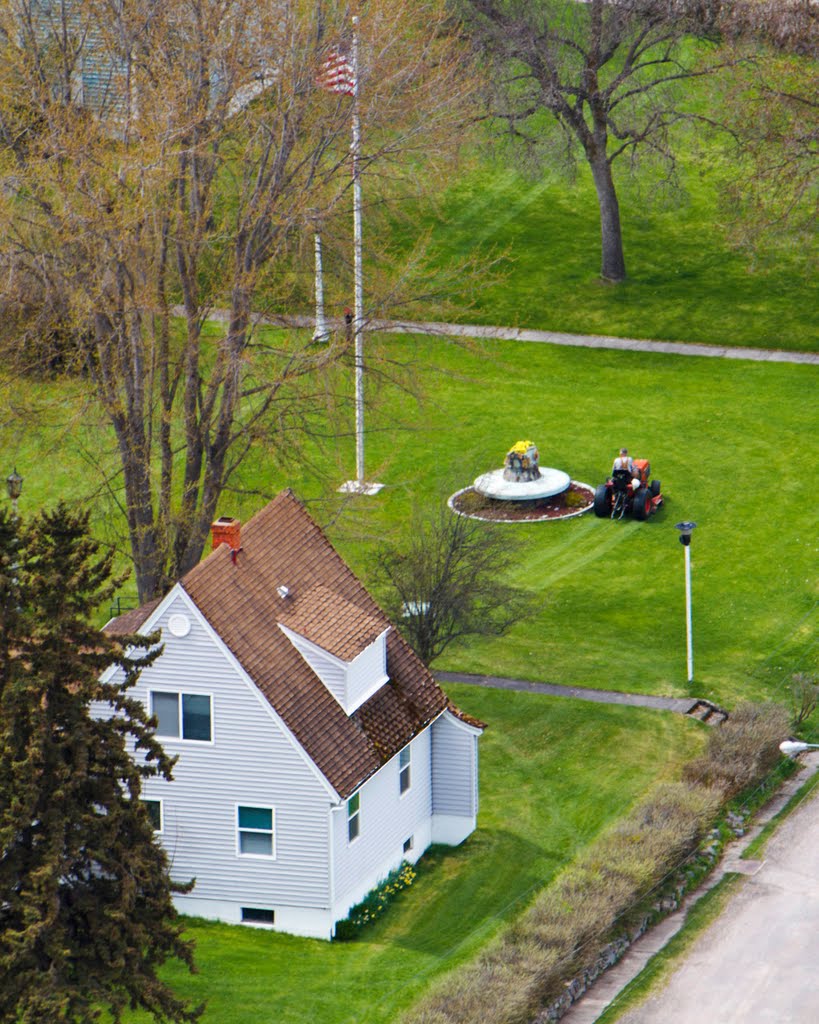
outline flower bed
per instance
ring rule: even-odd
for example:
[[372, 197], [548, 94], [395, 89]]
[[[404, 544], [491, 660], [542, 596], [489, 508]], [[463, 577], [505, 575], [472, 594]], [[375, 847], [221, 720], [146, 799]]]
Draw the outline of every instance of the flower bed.
[[519, 501], [504, 501], [482, 495], [473, 487], [465, 488], [450, 497], [449, 505], [456, 513], [472, 518], [495, 522], [536, 522], [558, 520], [580, 515], [592, 508], [595, 491], [587, 484], [571, 481], [567, 490], [559, 494], [540, 499]]
[[411, 886], [416, 876], [415, 868], [405, 861], [359, 903], [350, 910], [347, 918], [336, 923], [335, 932], [335, 939], [345, 941], [355, 938], [363, 927], [371, 923], [381, 916], [400, 893]]

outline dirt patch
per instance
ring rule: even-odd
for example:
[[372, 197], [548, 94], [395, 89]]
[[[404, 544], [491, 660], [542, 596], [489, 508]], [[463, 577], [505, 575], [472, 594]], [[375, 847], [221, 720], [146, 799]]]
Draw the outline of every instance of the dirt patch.
[[504, 522], [537, 522], [564, 519], [582, 514], [592, 507], [594, 499], [594, 489], [587, 485], [572, 480], [568, 489], [560, 494], [546, 498], [527, 501], [505, 501], [486, 497], [470, 487], [456, 493], [449, 500], [450, 507], [459, 514], [487, 521]]

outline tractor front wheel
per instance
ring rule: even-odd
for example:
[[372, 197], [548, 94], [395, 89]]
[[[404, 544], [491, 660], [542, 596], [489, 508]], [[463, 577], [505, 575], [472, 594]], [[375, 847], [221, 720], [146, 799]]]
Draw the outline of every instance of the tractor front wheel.
[[660, 495], [661, 489], [660, 481], [653, 479], [650, 484], [650, 489], [652, 497], [656, 497]]
[[595, 492], [593, 508], [595, 516], [602, 518], [608, 518], [611, 514], [611, 509], [612, 503], [610, 490], [604, 483], [597, 487]]

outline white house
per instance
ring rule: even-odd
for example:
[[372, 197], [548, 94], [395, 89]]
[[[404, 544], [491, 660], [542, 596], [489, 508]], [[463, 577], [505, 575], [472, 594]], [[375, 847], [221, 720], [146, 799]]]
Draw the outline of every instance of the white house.
[[157, 731], [167, 752], [179, 756], [172, 782], [148, 780], [143, 788], [177, 880], [197, 879], [191, 893], [175, 898], [179, 911], [221, 921], [262, 925], [305, 936], [331, 938], [336, 923], [402, 860], [415, 861], [431, 843], [460, 844], [475, 828], [478, 803], [478, 740], [484, 725], [455, 708], [292, 493], [285, 490], [244, 526], [228, 518], [214, 524], [214, 551], [159, 600], [110, 621], [105, 631], [115, 634], [162, 632], [164, 654], [142, 674], [134, 693], [158, 719]]

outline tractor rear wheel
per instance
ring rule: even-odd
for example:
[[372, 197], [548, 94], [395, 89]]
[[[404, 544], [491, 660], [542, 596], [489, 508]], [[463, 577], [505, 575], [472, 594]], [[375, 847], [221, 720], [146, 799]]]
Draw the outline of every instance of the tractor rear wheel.
[[634, 496], [632, 509], [634, 518], [640, 521], [645, 521], [650, 516], [652, 508], [651, 491], [647, 488], [640, 488]]
[[602, 518], [610, 518], [612, 505], [610, 489], [604, 484], [602, 484], [597, 487], [595, 492], [593, 508], [595, 516]]

